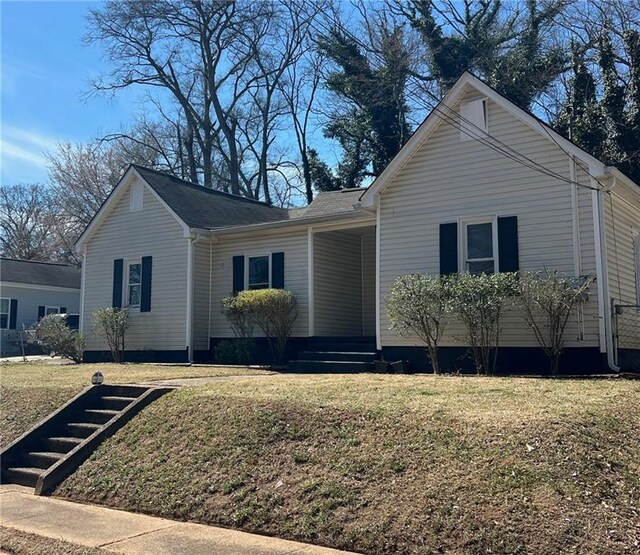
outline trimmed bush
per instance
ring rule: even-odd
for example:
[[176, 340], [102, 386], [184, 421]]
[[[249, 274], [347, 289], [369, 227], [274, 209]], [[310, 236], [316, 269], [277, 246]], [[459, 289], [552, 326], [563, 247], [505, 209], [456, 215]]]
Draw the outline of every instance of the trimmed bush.
[[517, 287], [517, 273], [505, 273], [491, 274], [475, 274], [463, 273], [456, 277], [452, 283], [452, 290], [453, 308], [456, 315], [464, 325], [466, 330], [465, 340], [470, 349], [477, 373], [491, 375], [495, 373], [497, 365], [497, 357], [501, 327], [501, 319], [504, 311], [516, 293]]
[[287, 344], [291, 336], [293, 325], [298, 315], [296, 298], [292, 292], [280, 289], [261, 289], [257, 290], [249, 290], [240, 292], [235, 298], [235, 306], [237, 311], [242, 312], [261, 329], [268, 341], [275, 364], [284, 364]]
[[123, 363], [123, 356], [125, 348], [125, 336], [128, 325], [128, 318], [129, 314], [127, 308], [100, 308], [95, 311], [93, 315], [95, 324], [95, 334], [100, 337], [104, 337], [106, 340], [115, 363]]
[[386, 303], [391, 328], [400, 336], [417, 336], [426, 346], [428, 357], [435, 374], [440, 373], [440, 369], [437, 351], [439, 342], [444, 333], [447, 321], [447, 314], [451, 306], [451, 279], [447, 277], [436, 277], [424, 274], [414, 274], [398, 277], [392, 287]]
[[593, 280], [592, 276], [577, 280], [573, 277], [561, 274], [556, 271], [522, 273], [517, 287], [524, 310], [526, 320], [534, 332], [537, 342], [548, 358], [552, 375], [557, 377], [560, 358], [564, 348], [564, 334], [569, 317], [576, 309], [580, 305], [586, 302], [588, 289]]
[[77, 363], [81, 363], [84, 349], [84, 338], [82, 334], [76, 330], [72, 330], [67, 324], [67, 316], [59, 314], [51, 314], [42, 318], [36, 325], [31, 336], [30, 340], [49, 352], [71, 360]]

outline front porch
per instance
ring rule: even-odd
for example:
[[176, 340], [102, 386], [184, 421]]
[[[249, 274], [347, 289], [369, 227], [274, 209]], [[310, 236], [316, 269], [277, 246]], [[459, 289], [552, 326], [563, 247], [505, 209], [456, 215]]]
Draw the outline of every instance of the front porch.
[[310, 229], [309, 234], [309, 337], [359, 337], [376, 335], [376, 226], [370, 224], [340, 229], [320, 230]]

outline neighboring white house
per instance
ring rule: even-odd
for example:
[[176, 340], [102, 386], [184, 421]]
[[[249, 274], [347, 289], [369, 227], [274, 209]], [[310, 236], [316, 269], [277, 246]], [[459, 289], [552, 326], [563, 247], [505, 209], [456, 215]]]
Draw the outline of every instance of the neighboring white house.
[[78, 315], [80, 303], [80, 281], [81, 273], [79, 269], [67, 264], [43, 262], [28, 260], [20, 260], [2, 257], [0, 261], [0, 335], [2, 357], [21, 353], [19, 332], [29, 328], [45, 315], [54, 313]]
[[[126, 356], [132, 360], [201, 360], [210, 358], [212, 344], [234, 335], [219, 309], [222, 298], [243, 288], [282, 287], [295, 292], [299, 305], [293, 344], [306, 349], [314, 338], [369, 338], [387, 360], [410, 360], [422, 370], [428, 363], [418, 339], [399, 338], [389, 328], [384, 301], [396, 276], [417, 272], [504, 271], [554, 269], [575, 276], [593, 275], [596, 279], [587, 304], [569, 324], [563, 367], [568, 370], [595, 371], [617, 367], [617, 305], [628, 305], [624, 315], [639, 313], [631, 307], [640, 303], [640, 188], [616, 169], [604, 165], [466, 72], [370, 188], [319, 194], [307, 208], [287, 210], [197, 186], [155, 171], [132, 165], [76, 244], [84, 259], [81, 325], [87, 336], [87, 360], [98, 360], [108, 356], [105, 343], [92, 332], [92, 313], [101, 306], [130, 306], [131, 314]], [[500, 357], [502, 369], [535, 369], [541, 359], [534, 338], [520, 314], [513, 312], [507, 316]], [[458, 339], [461, 331], [452, 325], [443, 343], [444, 366], [458, 367], [465, 348]], [[482, 253], [469, 248], [475, 237], [485, 246]], [[623, 347], [639, 348], [630, 337]]]

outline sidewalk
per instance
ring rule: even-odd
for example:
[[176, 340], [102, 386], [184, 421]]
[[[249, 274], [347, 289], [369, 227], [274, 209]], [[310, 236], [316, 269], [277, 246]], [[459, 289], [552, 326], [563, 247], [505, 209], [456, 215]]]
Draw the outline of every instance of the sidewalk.
[[216, 527], [175, 521], [90, 505], [85, 505], [47, 497], [33, 496], [32, 489], [11, 485], [0, 485], [0, 525], [51, 538], [59, 539], [89, 547], [102, 547], [111, 551], [128, 555], [286, 555], [349, 555], [347, 552], [285, 540]]

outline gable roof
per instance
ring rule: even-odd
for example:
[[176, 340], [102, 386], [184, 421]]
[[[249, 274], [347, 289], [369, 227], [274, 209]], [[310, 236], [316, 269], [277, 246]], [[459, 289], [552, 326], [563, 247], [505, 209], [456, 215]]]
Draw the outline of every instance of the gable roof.
[[263, 202], [206, 188], [200, 185], [196, 185], [165, 173], [135, 165], [133, 165], [142, 178], [189, 228], [213, 229], [270, 222], [283, 220], [288, 218], [287, 210], [269, 205]]
[[453, 109], [464, 95], [472, 88], [479, 92], [506, 111], [527, 125], [566, 152], [588, 165], [590, 173], [600, 176], [607, 173], [607, 166], [555, 131], [541, 120], [516, 105], [481, 80], [470, 73], [465, 71], [455, 84], [426, 118], [399, 152], [372, 184], [360, 199], [362, 207], [366, 208], [375, 206], [376, 198], [399, 172], [420, 149], [444, 120], [438, 112]]
[[353, 188], [319, 193], [307, 207], [290, 211], [290, 218], [294, 219], [302, 217], [306, 218], [311, 217], [316, 217], [334, 214], [339, 214], [354, 211], [354, 206], [362, 195], [366, 188]]
[[1, 257], [0, 260], [0, 274], [2, 282], [27, 284], [80, 289], [81, 285], [81, 271], [77, 268], [68, 264], [44, 262], [28, 260], [23, 260]]

